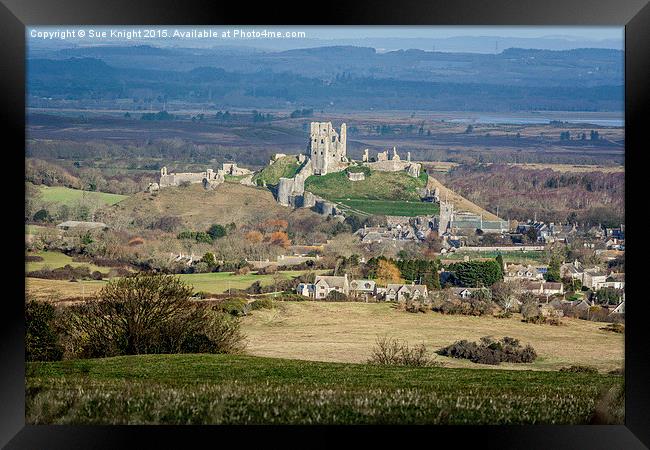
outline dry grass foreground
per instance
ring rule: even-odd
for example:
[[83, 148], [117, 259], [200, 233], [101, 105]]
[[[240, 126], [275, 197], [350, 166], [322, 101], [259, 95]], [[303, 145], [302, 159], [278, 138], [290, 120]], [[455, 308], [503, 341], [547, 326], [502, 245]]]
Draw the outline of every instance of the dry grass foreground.
[[531, 344], [539, 356], [533, 364], [502, 364], [498, 366], [481, 365], [462, 360], [437, 356], [437, 361], [443, 361], [446, 367], [461, 367], [539, 370], [554, 370], [571, 365], [587, 365], [595, 367], [602, 372], [623, 367], [624, 357], [624, 335], [599, 330], [605, 324], [575, 319], [564, 318], [562, 326], [540, 325], [523, 323], [518, 313], [509, 319], [447, 315], [431, 312], [418, 314], [395, 310], [393, 304], [379, 303], [334, 303], [306, 301], [302, 302], [276, 302], [273, 310], [258, 310], [243, 319], [243, 330], [247, 336], [247, 353], [259, 356], [333, 362], [359, 363], [367, 360], [378, 336], [389, 336], [405, 340], [410, 344], [424, 343], [432, 352], [459, 339], [474, 341], [487, 334], [496, 337], [510, 336], [521, 340], [522, 344]]

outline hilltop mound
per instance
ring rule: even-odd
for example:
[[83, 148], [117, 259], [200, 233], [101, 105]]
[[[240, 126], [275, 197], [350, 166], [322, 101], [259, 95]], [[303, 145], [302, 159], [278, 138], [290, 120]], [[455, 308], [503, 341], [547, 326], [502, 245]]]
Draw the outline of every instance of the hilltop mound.
[[212, 224], [228, 224], [233, 222], [239, 225], [262, 222], [268, 219], [279, 218], [291, 221], [301, 220], [311, 216], [322, 218], [314, 212], [303, 209], [293, 211], [278, 204], [270, 191], [234, 183], [224, 183], [209, 192], [198, 183], [187, 187], [167, 187], [154, 194], [146, 193], [138, 193], [103, 211], [103, 219], [109, 224], [114, 221], [127, 219], [136, 226], [147, 227], [162, 217], [179, 217], [185, 226], [191, 229], [206, 229]]
[[393, 172], [371, 171], [369, 176], [360, 181], [350, 181], [344, 170], [322, 176], [310, 176], [305, 183], [305, 190], [331, 201], [338, 203], [345, 210], [359, 214], [407, 216], [426, 215], [436, 214], [439, 210], [438, 204], [420, 202], [420, 191], [427, 186], [427, 175], [423, 172], [419, 178], [410, 177], [406, 172]]
[[291, 155], [279, 158], [270, 165], [266, 167], [253, 177], [253, 183], [264, 182], [268, 185], [277, 185], [280, 178], [290, 178], [294, 177], [300, 168], [300, 164], [295, 156]]

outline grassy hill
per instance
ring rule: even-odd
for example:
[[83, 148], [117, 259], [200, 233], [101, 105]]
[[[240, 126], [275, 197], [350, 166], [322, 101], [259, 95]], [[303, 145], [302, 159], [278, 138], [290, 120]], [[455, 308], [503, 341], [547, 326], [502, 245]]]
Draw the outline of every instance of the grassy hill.
[[118, 216], [127, 217], [139, 225], [145, 227], [162, 217], [169, 216], [181, 217], [184, 227], [195, 230], [206, 229], [215, 223], [225, 225], [233, 222], [237, 224], [258, 223], [271, 218], [281, 218], [289, 221], [310, 215], [317, 216], [314, 212], [304, 209], [290, 211], [276, 202], [271, 192], [265, 189], [246, 186], [236, 183], [224, 183], [207, 192], [200, 184], [194, 184], [187, 187], [167, 187], [152, 195], [144, 192], [135, 194], [103, 212], [102, 220], [110, 225], [111, 218]]
[[254, 176], [252, 181], [256, 184], [258, 180], [264, 181], [268, 185], [276, 185], [279, 181], [280, 178], [292, 178], [298, 172], [300, 165], [295, 156], [289, 155], [278, 159], [272, 164], [266, 167]]
[[346, 209], [367, 214], [408, 216], [438, 213], [439, 209], [437, 204], [421, 202], [419, 191], [427, 185], [427, 175], [423, 172], [419, 178], [410, 177], [406, 172], [386, 172], [374, 171], [362, 181], [350, 181], [344, 171], [327, 174], [323, 176], [310, 176], [305, 183], [305, 190], [324, 198], [341, 204]]
[[141, 355], [89, 360], [75, 360], [52, 363], [27, 363], [26, 402], [26, 422], [32, 424], [403, 424], [578, 424], [589, 422], [598, 395], [606, 389], [620, 384], [622, 377], [574, 373], [480, 370], [436, 368], [377, 367], [364, 364], [341, 364], [227, 355]]
[[50, 202], [72, 206], [82, 200], [87, 200], [91, 202], [97, 202], [106, 205], [113, 205], [129, 197], [124, 195], [100, 192], [86, 191], [59, 186], [50, 187], [41, 184], [38, 188], [41, 195], [41, 199], [45, 202]]

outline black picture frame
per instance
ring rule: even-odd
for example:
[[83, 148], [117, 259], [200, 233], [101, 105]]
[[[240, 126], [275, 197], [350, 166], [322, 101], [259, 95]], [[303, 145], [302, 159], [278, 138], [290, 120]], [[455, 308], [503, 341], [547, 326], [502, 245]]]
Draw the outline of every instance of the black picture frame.
[[[46, 1], [2, 0], [0, 7], [2, 53], [0, 74], [4, 106], [1, 111], [3, 125], [5, 198], [15, 211], [6, 213], [5, 224], [12, 224], [4, 236], [6, 250], [10, 247], [16, 256], [5, 270], [0, 347], [2, 352], [0, 444], [9, 448], [116, 448], [141, 443], [149, 447], [189, 446], [198, 439], [208, 439], [209, 445], [227, 445], [223, 438], [225, 432], [239, 444], [261, 435], [277, 437], [277, 446], [286, 445], [290, 439], [306, 439], [305, 446], [334, 444], [333, 431], [345, 431], [367, 440], [413, 442], [417, 435], [434, 445], [442, 445], [442, 437], [451, 438], [454, 446], [472, 444], [487, 448], [545, 448], [633, 449], [650, 447], [650, 352], [647, 340], [648, 301], [644, 302], [643, 267], [644, 222], [642, 216], [645, 204], [643, 152], [650, 142], [650, 136], [644, 118], [650, 116], [650, 6], [646, 0], [610, 0], [594, 2], [587, 0], [498, 0], [484, 1], [460, 0], [419, 2], [404, 0], [398, 2], [334, 1], [285, 7], [274, 3], [246, 4], [239, 2], [222, 3], [192, 0], [180, 3], [169, 0], [133, 2], [122, 0], [107, 2], [96, 0]], [[626, 412], [625, 425], [481, 427], [418, 427], [403, 431], [392, 428], [302, 427], [227, 427], [91, 426], [85, 427], [25, 425], [24, 304], [24, 267], [18, 262], [23, 260], [22, 227], [20, 189], [7, 186], [23, 186], [24, 159], [19, 150], [25, 143], [25, 26], [62, 24], [117, 25], [137, 24], [220, 25], [228, 24], [333, 25], [604, 25], [625, 26], [625, 112], [626, 222], [628, 271], [626, 292], [632, 299], [627, 307], [625, 346]]]

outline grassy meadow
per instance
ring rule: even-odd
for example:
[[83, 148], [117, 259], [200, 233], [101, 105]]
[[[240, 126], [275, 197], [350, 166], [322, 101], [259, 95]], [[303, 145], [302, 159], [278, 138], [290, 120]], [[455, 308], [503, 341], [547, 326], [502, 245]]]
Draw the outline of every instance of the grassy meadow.
[[50, 251], [41, 251], [39, 252], [29, 254], [43, 258], [43, 261], [30, 261], [26, 263], [26, 271], [28, 272], [40, 270], [47, 268], [52, 269], [64, 267], [65, 265], [69, 265], [73, 267], [88, 266], [91, 271], [98, 271], [105, 274], [109, 272], [111, 268], [99, 266], [85, 262], [75, 262], [72, 257], [60, 252]]
[[430, 368], [382, 367], [363, 364], [328, 363], [229, 355], [187, 354], [183, 355], [147, 355], [41, 363], [27, 363], [26, 398], [26, 422], [32, 424], [473, 424], [580, 424], [589, 422], [600, 394], [622, 382], [620, 376], [530, 371], [507, 371]]
[[82, 200], [87, 200], [91, 202], [97, 202], [106, 205], [115, 205], [129, 196], [124, 195], [100, 192], [86, 191], [59, 186], [51, 186], [40, 185], [38, 187], [42, 201], [72, 206]]
[[402, 339], [413, 345], [421, 343], [433, 351], [463, 339], [478, 341], [481, 337], [490, 335], [497, 338], [508, 336], [521, 340], [522, 345], [531, 344], [539, 356], [532, 364], [502, 364], [498, 366], [486, 366], [459, 359], [436, 356], [446, 367], [533, 370], [555, 370], [572, 365], [589, 365], [603, 372], [624, 367], [624, 335], [600, 330], [605, 324], [576, 319], [563, 318], [560, 326], [523, 323], [519, 313], [508, 319], [441, 314], [433, 312], [417, 314], [396, 310], [393, 303], [309, 302], [275, 302], [275, 309], [254, 311], [243, 319], [243, 329], [248, 337], [247, 353], [258, 356], [333, 362], [360, 363], [368, 359], [378, 336], [387, 336]]
[[[26, 291], [31, 297], [44, 299], [61, 300], [86, 297], [97, 292], [106, 284], [106, 280], [97, 281], [93, 280], [80, 280], [76, 282], [72, 282], [65, 280], [56, 280], [27, 277], [26, 282]], [[221, 272], [217, 273], [187, 274], [178, 275], [182, 280], [192, 286], [196, 292], [205, 292], [215, 294], [226, 293], [230, 289], [246, 289], [258, 280], [264, 286], [272, 285], [274, 281], [274, 275], [259, 275], [253, 274], [235, 275], [231, 272]], [[282, 271], [277, 274], [284, 279], [288, 279], [299, 276], [304, 271]], [[315, 271], [320, 274], [325, 271]], [[43, 264], [41, 263], [27, 263], [31, 264]], [[83, 263], [74, 263], [81, 265]]]

